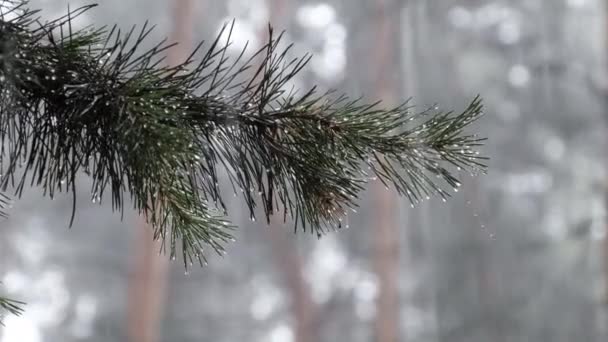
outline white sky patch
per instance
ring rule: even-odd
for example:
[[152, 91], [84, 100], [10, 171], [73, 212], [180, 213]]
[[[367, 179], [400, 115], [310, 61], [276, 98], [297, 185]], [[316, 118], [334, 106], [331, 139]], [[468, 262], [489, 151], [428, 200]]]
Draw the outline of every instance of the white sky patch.
[[547, 158], [551, 161], [555, 162], [561, 160], [565, 154], [566, 148], [563, 140], [556, 136], [550, 136], [546, 141], [544, 145], [544, 152]]
[[529, 70], [526, 66], [520, 64], [516, 64], [509, 70], [508, 77], [509, 81], [511, 85], [517, 88], [521, 88], [527, 86], [531, 78]]
[[311, 68], [317, 77], [327, 80], [333, 80], [342, 77], [347, 63], [346, 45], [347, 31], [344, 25], [339, 22], [335, 8], [327, 3], [304, 4], [296, 11], [296, 19], [299, 25], [305, 30], [312, 39], [313, 43], [313, 57], [311, 60]]
[[227, 3], [228, 12], [231, 16], [243, 19], [250, 21], [255, 25], [260, 25], [264, 26], [267, 25], [269, 18], [269, 13], [266, 1], [264, 0], [228, 0]]
[[325, 44], [328, 46], [337, 46], [344, 47], [347, 36], [347, 30], [344, 25], [337, 22], [327, 26], [325, 30]]
[[0, 342], [41, 342], [43, 341], [40, 327], [30, 317], [27, 313], [25, 315], [18, 317], [11, 315], [7, 316], [3, 321], [4, 327], [0, 329]]
[[[45, 259], [47, 252], [47, 245], [45, 242], [49, 241], [48, 233], [44, 228], [44, 223], [40, 217], [34, 216], [27, 221], [25, 226], [14, 238], [15, 249], [19, 254], [19, 255], [28, 265], [29, 268], [40, 264]], [[36, 238], [32, 238], [34, 235]]]
[[254, 290], [254, 293], [252, 301], [250, 305], [250, 312], [253, 318], [260, 321], [268, 319], [281, 305], [283, 302], [282, 290], [264, 278], [257, 278], [252, 281], [252, 286]]
[[373, 274], [366, 273], [361, 275], [357, 281], [354, 288], [354, 295], [356, 300], [355, 305], [355, 312], [359, 318], [365, 321], [372, 319], [376, 313], [376, 307], [375, 302], [378, 292], [378, 287], [377, 280]]
[[498, 37], [500, 41], [504, 44], [512, 45], [520, 41], [521, 33], [521, 26], [520, 21], [516, 19], [511, 17], [501, 23], [498, 27]]
[[[247, 44], [249, 53], [253, 53], [256, 49], [260, 47], [262, 43], [258, 34], [267, 26], [269, 19], [269, 11], [265, 0], [227, 0], [228, 16], [221, 21], [222, 24], [218, 27], [218, 34], [225, 22], [229, 25], [235, 20], [235, 25], [230, 39], [231, 43], [229, 50], [234, 53], [240, 53]], [[229, 33], [229, 28], [222, 33], [221, 42], [225, 44], [227, 41]]]
[[448, 12], [448, 20], [454, 27], [459, 28], [466, 28], [470, 27], [472, 23], [473, 17], [472, 13], [467, 9], [460, 6], [456, 6], [451, 8]]
[[347, 260], [343, 250], [337, 239], [333, 235], [328, 235], [319, 241], [315, 246], [308, 264], [306, 265], [305, 274], [311, 286], [314, 299], [318, 302], [326, 302], [334, 290], [335, 278], [341, 276], [347, 265]]
[[286, 323], [282, 323], [277, 326], [273, 328], [270, 332], [266, 341], [273, 342], [294, 342], [294, 335], [292, 330]]
[[321, 29], [326, 27], [332, 23], [336, 20], [336, 12], [334, 8], [330, 5], [326, 3], [319, 3], [317, 4], [308, 4], [303, 6], [298, 9], [296, 15], [296, 19], [300, 25], [307, 28], [316, 29]]
[[567, 221], [564, 213], [559, 210], [555, 209], [550, 209], [548, 213], [544, 217], [541, 227], [543, 227], [543, 231], [547, 236], [553, 240], [562, 240], [566, 238], [568, 233]]
[[31, 313], [36, 320], [40, 324], [44, 326], [56, 326], [64, 319], [70, 299], [69, 293], [66, 286], [64, 273], [59, 270], [46, 270], [40, 277], [32, 282], [33, 285], [27, 290], [36, 295], [37, 300], [32, 302], [28, 302], [27, 311]]
[[574, 8], [581, 8], [586, 6], [591, 2], [588, 0], [567, 0], [566, 2], [569, 7]]
[[23, 289], [28, 284], [28, 280], [23, 273], [14, 270], [6, 273], [2, 280], [3, 287], [10, 293], [17, 293], [21, 289]]
[[[240, 53], [247, 45], [248, 47], [247, 51], [251, 53], [257, 49], [260, 45], [257, 32], [257, 27], [247, 20], [241, 20], [237, 19], [234, 23], [234, 27], [230, 31], [230, 25], [232, 25], [232, 18], [225, 18], [220, 22], [227, 23], [227, 25], [222, 34], [219, 42], [220, 46], [225, 46], [226, 43], [231, 42], [228, 50], [234, 53]], [[223, 23], [218, 29], [217, 33], [219, 34], [223, 26]]]
[[[70, 299], [69, 293], [67, 289], [63, 273], [57, 269], [47, 269], [34, 277], [14, 271], [8, 272], [2, 279], [3, 284], [9, 293], [14, 294], [20, 299], [24, 300], [27, 304], [26, 310], [24, 316], [19, 317], [14, 321], [5, 321], [6, 326], [0, 342], [36, 342], [41, 341], [40, 331], [44, 328], [58, 326], [65, 318]], [[27, 296], [24, 298], [22, 293], [23, 289], [27, 289]], [[0, 332], [4, 331], [0, 328]]]
[[85, 339], [91, 337], [93, 334], [93, 325], [98, 309], [98, 301], [96, 297], [90, 294], [81, 294], [77, 299], [75, 305], [75, 318], [71, 325], [70, 329], [73, 336], [79, 339]]
[[344, 70], [347, 61], [344, 47], [336, 46], [331, 46], [324, 49], [321, 54], [315, 56], [311, 62], [314, 72], [320, 77], [326, 79], [332, 79], [341, 74]]

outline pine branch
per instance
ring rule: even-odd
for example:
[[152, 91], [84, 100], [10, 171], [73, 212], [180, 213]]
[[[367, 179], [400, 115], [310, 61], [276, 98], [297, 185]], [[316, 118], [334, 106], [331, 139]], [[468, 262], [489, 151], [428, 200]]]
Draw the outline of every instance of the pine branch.
[[20, 307], [25, 304], [24, 303], [6, 298], [0, 297], [0, 308], [14, 315], [21, 315], [23, 311], [24, 310]]
[[[51, 199], [57, 191], [73, 193], [72, 221], [76, 210], [76, 176], [84, 171], [92, 179], [92, 200], [100, 201], [109, 195], [114, 209], [122, 212], [129, 204], [145, 216], [171, 257], [181, 254], [186, 266], [193, 262], [205, 263], [205, 248], [221, 253], [234, 227], [225, 220], [224, 193], [220, 193], [220, 175], [226, 174], [234, 190], [244, 198], [253, 219], [260, 205], [266, 220], [277, 214], [295, 219], [295, 228], [320, 233], [339, 228], [347, 211], [356, 207], [356, 200], [368, 181], [376, 179], [394, 188], [414, 204], [432, 195], [450, 196], [444, 188], [458, 188], [457, 169], [483, 173], [485, 166], [477, 151], [484, 139], [465, 133], [465, 129], [483, 114], [479, 97], [460, 113], [444, 113], [433, 109], [418, 113], [406, 103], [391, 110], [331, 93], [317, 94], [314, 88], [302, 94], [286, 90], [293, 79], [305, 67], [311, 56], [290, 59], [290, 46], [280, 50], [281, 35], [275, 36], [270, 27], [268, 44], [248, 56], [245, 51], [231, 59], [222, 37], [230, 36], [233, 26], [226, 26], [209, 46], [200, 44], [188, 59], [176, 66], [164, 66], [163, 55], [171, 46], [161, 42], [146, 51], [143, 46], [152, 29], [149, 25], [123, 33], [116, 27], [72, 30], [71, 20], [94, 6], [81, 7], [60, 18], [44, 23], [21, 1], [0, 17], [0, 87], [1, 189], [15, 188], [19, 198], [25, 186], [40, 186]], [[8, 198], [1, 197], [0, 204], [8, 204]]]
[[[13, 300], [6, 298], [0, 296], [0, 311], [5, 311], [12, 315], [19, 316], [24, 312], [23, 307], [25, 303], [19, 301]], [[0, 325], [3, 325], [1, 318], [0, 320]]]

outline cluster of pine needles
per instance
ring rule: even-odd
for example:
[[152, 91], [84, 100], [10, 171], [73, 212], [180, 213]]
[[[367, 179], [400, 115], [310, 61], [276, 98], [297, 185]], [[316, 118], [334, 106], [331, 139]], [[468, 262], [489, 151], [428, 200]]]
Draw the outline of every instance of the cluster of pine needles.
[[[460, 169], [475, 173], [486, 170], [478, 150], [484, 140], [464, 130], [483, 114], [480, 98], [476, 98], [461, 113], [443, 112], [433, 108], [419, 112], [407, 103], [391, 108], [331, 93], [318, 93], [315, 88], [303, 91], [289, 87], [310, 59], [310, 55], [290, 58], [290, 46], [282, 48], [281, 36], [269, 29], [269, 41], [254, 52], [245, 49], [238, 55], [229, 52], [232, 25], [226, 25], [214, 41], [199, 44], [181, 64], [168, 66], [163, 57], [173, 45], [162, 41], [148, 49], [148, 38], [153, 28], [149, 24], [124, 32], [116, 27], [89, 27], [77, 30], [72, 28], [73, 19], [95, 6], [84, 6], [54, 20], [43, 21], [36, 10], [29, 9], [25, 1], [5, 1], [0, 8], [0, 186], [0, 206], [6, 207], [13, 196], [18, 198], [26, 186], [40, 187], [51, 199], [58, 192], [67, 192], [73, 195], [72, 221], [76, 210], [76, 178], [84, 172], [91, 180], [91, 198], [95, 201], [110, 200], [115, 211], [131, 207], [144, 216], [171, 259], [180, 254], [186, 268], [194, 262], [204, 264], [207, 250], [222, 253], [234, 227], [226, 218], [225, 191], [220, 191], [220, 179], [227, 179], [235, 192], [243, 198], [253, 219], [260, 210], [267, 221], [274, 214], [293, 221], [296, 229], [320, 234], [341, 227], [343, 219], [369, 181], [378, 180], [415, 203], [435, 194], [445, 199], [460, 184], [455, 175]], [[3, 308], [18, 312], [15, 302], [0, 299]]]

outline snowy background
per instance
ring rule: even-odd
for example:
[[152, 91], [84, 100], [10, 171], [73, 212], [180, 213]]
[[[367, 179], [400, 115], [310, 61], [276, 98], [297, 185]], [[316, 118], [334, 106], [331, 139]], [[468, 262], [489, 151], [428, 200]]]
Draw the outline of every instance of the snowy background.
[[[162, 297], [156, 329], [157, 341], [253, 341], [268, 342], [367, 341], [388, 342], [376, 332], [395, 325], [401, 342], [560, 342], [608, 340], [608, 238], [606, 234], [608, 74], [605, 57], [608, 38], [607, 3], [599, 0], [344, 0], [322, 1], [269, 0], [103, 0], [98, 7], [76, 20], [77, 26], [115, 24], [127, 29], [148, 19], [158, 25], [151, 43], [170, 35], [174, 24], [173, 5], [193, 7], [189, 10], [192, 40], [212, 39], [224, 23], [235, 18], [234, 46], [262, 43], [268, 21], [286, 32], [286, 41], [295, 42], [297, 53], [314, 52], [314, 59], [298, 81], [300, 87], [338, 88], [355, 97], [409, 99], [422, 108], [438, 103], [439, 107], [460, 110], [477, 94], [483, 95], [487, 114], [475, 129], [490, 139], [483, 153], [491, 157], [489, 175], [474, 177], [464, 174], [462, 190], [446, 204], [435, 198], [414, 208], [388, 193], [368, 192], [361, 201], [361, 211], [349, 217], [349, 229], [318, 239], [307, 234], [292, 235], [291, 225], [275, 224], [271, 228], [249, 220], [236, 199], [230, 217], [241, 227], [225, 258], [211, 258], [208, 266], [185, 274], [180, 263], [160, 263], [160, 273], [167, 285], [134, 289], [142, 238], [136, 214], [112, 214], [109, 203], [91, 203], [83, 185], [74, 227], [68, 230], [71, 202], [69, 195], [51, 201], [33, 188], [11, 208], [9, 218], [0, 222], [0, 292], [28, 303], [24, 317], [6, 317], [0, 331], [0, 342], [137, 341], [128, 332], [141, 307], [134, 307], [133, 292], [148, 291]], [[377, 303], [384, 290], [377, 272], [389, 268], [397, 295], [395, 322], [384, 322], [386, 307]], [[376, 228], [388, 224], [394, 226], [395, 260], [378, 259]], [[68, 0], [31, 0], [31, 7], [43, 9], [42, 17], [55, 17], [67, 11]], [[399, 201], [388, 213], [376, 204]], [[72, 0], [70, 8], [90, 2]]]

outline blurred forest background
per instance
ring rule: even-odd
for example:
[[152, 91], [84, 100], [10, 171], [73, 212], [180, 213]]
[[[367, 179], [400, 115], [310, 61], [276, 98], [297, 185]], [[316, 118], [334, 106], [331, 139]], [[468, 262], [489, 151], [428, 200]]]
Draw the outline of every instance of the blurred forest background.
[[[313, 60], [295, 84], [303, 89], [315, 84], [372, 100], [383, 98], [387, 106], [411, 97], [420, 110], [432, 106], [460, 110], [478, 93], [484, 97], [487, 115], [474, 129], [490, 139], [484, 151], [491, 158], [489, 175], [476, 177], [464, 175], [460, 193], [446, 203], [434, 198], [413, 208], [382, 186], [373, 186], [360, 202], [360, 210], [348, 218], [350, 228], [321, 238], [306, 234], [293, 234], [291, 224], [251, 222], [235, 197], [231, 219], [241, 227], [226, 256], [211, 258], [208, 266], [185, 274], [182, 264], [159, 257], [141, 220], [133, 212], [123, 219], [111, 213], [110, 204], [80, 200], [74, 228], [67, 230], [72, 202], [68, 196], [51, 201], [32, 188], [0, 224], [0, 277], [2, 292], [28, 303], [24, 317], [6, 317], [0, 332], [0, 342], [104, 341], [152, 342], [169, 341], [252, 341], [277, 342], [358, 341], [393, 342], [543, 342], [608, 341], [608, 240], [606, 222], [608, 147], [607, 1], [595, 0], [224, 0], [102, 0], [99, 7], [76, 20], [77, 26], [115, 24], [126, 29], [147, 19], [158, 26], [149, 45], [165, 37], [182, 43], [170, 51], [168, 63], [180, 61], [196, 41], [213, 39], [225, 22], [237, 19], [233, 36], [235, 52], [248, 41], [253, 49], [267, 39], [267, 22], [286, 33], [285, 42], [295, 42], [295, 53], [314, 52]], [[31, 0], [31, 7], [44, 9], [41, 15], [48, 19], [91, 1]], [[91, 197], [83, 175], [80, 199]]]

